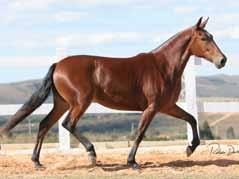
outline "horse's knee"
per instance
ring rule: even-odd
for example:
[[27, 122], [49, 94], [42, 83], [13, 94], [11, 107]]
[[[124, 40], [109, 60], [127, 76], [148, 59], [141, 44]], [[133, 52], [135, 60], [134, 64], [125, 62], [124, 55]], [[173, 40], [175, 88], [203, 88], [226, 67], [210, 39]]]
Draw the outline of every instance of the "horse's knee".
[[197, 121], [193, 115], [189, 114], [186, 119], [187, 122], [192, 126], [197, 126]]
[[62, 123], [62, 126], [70, 132], [73, 132], [73, 126], [72, 126], [70, 121], [68, 116]]
[[68, 122], [69, 121], [65, 120], [62, 122], [62, 125], [64, 128], [69, 129]]
[[158, 111], [159, 105], [160, 104], [154, 103], [153, 103], [149, 105], [147, 109], [148, 112], [152, 113], [156, 113]]

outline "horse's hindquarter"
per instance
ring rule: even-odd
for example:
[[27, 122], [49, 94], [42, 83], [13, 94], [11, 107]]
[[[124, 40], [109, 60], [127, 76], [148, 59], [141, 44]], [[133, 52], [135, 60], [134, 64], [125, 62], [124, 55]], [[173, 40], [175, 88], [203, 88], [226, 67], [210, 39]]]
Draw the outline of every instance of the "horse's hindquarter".
[[54, 73], [53, 78], [56, 89], [61, 96], [71, 105], [73, 105], [79, 101], [76, 100], [78, 100], [85, 97], [92, 96], [93, 92], [92, 75], [93, 62], [92, 59], [91, 59], [86, 56], [71, 56], [73, 57], [68, 57], [64, 59], [57, 63]]

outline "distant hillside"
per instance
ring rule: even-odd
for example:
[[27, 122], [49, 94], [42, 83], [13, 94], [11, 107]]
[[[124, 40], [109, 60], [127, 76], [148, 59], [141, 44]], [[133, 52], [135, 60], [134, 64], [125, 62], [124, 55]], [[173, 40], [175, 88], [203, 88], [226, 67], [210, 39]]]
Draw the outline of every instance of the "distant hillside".
[[0, 84], [0, 103], [3, 104], [12, 104], [21, 103], [25, 101], [29, 96], [29, 95], [33, 93], [33, 91], [37, 89], [40, 85], [41, 80], [33, 80], [31, 81], [27, 81], [14, 83], [4, 84]]
[[198, 77], [197, 80], [197, 95], [200, 97], [209, 97], [228, 98], [239, 98], [239, 75], [230, 76], [228, 75], [214, 75], [216, 76], [202, 77]]
[[20, 104], [25, 102], [31, 95], [34, 91], [39, 88], [41, 84], [41, 80], [37, 79], [38, 80], [33, 80], [20, 82], [5, 84], [0, 84], [0, 104]]
[[[239, 98], [239, 76], [217, 75], [213, 76], [203, 77], [197, 77], [197, 95], [200, 97], [204, 97], [225, 98]], [[41, 80], [37, 80], [25, 81], [21, 82], [5, 84], [0, 84], [0, 104], [14, 104], [21, 103], [25, 102], [34, 91], [40, 86]]]

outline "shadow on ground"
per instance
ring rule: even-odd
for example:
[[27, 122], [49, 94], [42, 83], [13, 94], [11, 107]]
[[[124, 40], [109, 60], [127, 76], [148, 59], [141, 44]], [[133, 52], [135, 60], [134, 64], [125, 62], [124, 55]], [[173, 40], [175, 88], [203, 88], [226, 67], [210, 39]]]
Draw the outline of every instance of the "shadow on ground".
[[[154, 169], [166, 167], [175, 168], [184, 168], [188, 167], [188, 168], [196, 166], [205, 167], [212, 165], [214, 165], [220, 167], [226, 167], [234, 165], [239, 165], [239, 161], [235, 160], [222, 159], [218, 159], [216, 160], [196, 161], [191, 161], [180, 160], [172, 161], [167, 163], [151, 162], [147, 162], [140, 165], [140, 168], [143, 169]], [[94, 168], [101, 168], [102, 170], [111, 172], [112, 171], [117, 171], [129, 169], [129, 166], [125, 164], [114, 163], [112, 164], [106, 164], [99, 162], [98, 162], [96, 167]], [[84, 169], [91, 169], [91, 166], [83, 165], [79, 166], [76, 166], [67, 168], [66, 166], [65, 170]]]

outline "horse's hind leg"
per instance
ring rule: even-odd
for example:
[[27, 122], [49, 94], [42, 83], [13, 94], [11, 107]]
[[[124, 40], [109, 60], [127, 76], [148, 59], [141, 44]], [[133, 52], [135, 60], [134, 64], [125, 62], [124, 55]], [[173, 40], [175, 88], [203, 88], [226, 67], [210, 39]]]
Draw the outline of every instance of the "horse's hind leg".
[[94, 147], [92, 143], [84, 136], [80, 133], [79, 127], [76, 127], [78, 121], [88, 107], [90, 103], [90, 102], [89, 98], [88, 100], [82, 100], [81, 104], [78, 104], [72, 107], [69, 114], [68, 115], [62, 124], [64, 128], [65, 128], [77, 138], [80, 143], [84, 146], [87, 152], [89, 152], [89, 158], [93, 166], [96, 165], [96, 155]]
[[54, 106], [50, 113], [40, 122], [39, 129], [37, 136], [36, 144], [35, 145], [32, 156], [32, 160], [35, 164], [36, 167], [40, 167], [42, 166], [39, 160], [40, 153], [43, 141], [45, 136], [49, 130], [60, 118], [67, 110], [68, 108], [68, 104], [56, 93], [54, 93]]

